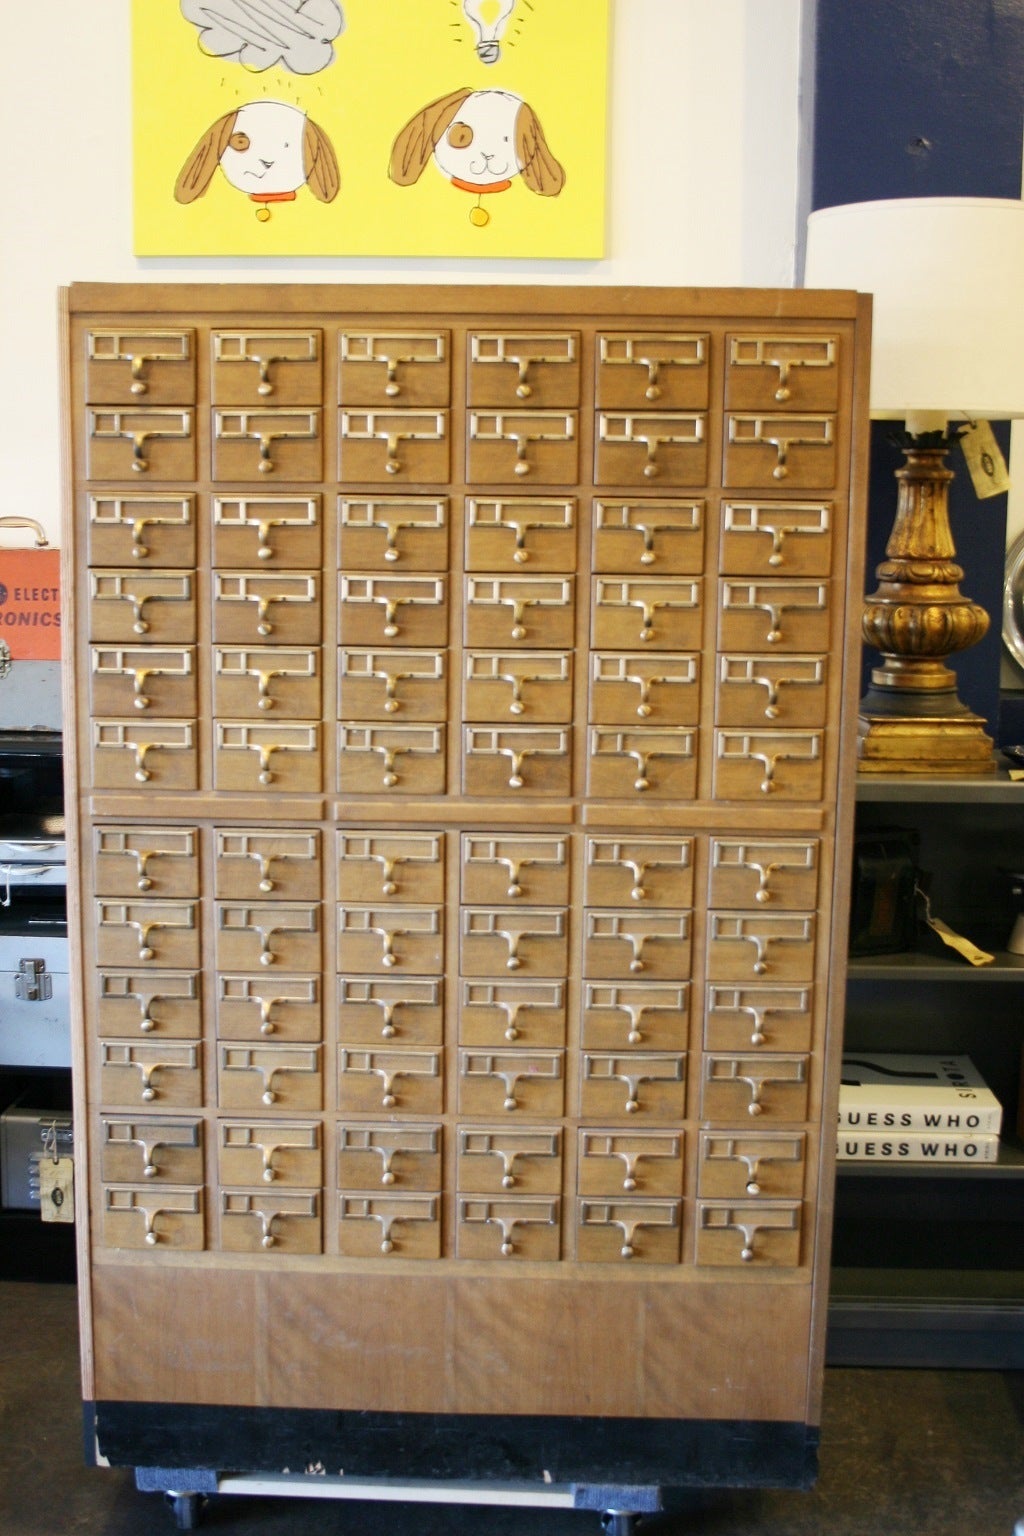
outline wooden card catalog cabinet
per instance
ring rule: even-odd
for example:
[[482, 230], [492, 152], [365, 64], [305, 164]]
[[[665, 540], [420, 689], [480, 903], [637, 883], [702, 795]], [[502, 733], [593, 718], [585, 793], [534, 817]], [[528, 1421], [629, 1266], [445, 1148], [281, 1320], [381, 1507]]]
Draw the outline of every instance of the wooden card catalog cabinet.
[[[203, 1466], [278, 1471], [301, 1429], [306, 1460], [372, 1477], [433, 1477], [437, 1432], [460, 1435], [460, 1478], [507, 1479], [510, 1453], [531, 1479], [579, 1484], [806, 1483], [813, 1474], [820, 1401], [849, 844], [853, 653], [865, 452], [866, 300], [805, 292], [478, 286], [151, 286], [78, 285], [64, 292], [69, 463], [64, 540], [73, 905], [76, 1116], [81, 1163], [80, 1286], [86, 1393], [99, 1452], [112, 1462], [192, 1466], [201, 1414]], [[241, 1452], [238, 1425], [257, 1410], [271, 1417]]]

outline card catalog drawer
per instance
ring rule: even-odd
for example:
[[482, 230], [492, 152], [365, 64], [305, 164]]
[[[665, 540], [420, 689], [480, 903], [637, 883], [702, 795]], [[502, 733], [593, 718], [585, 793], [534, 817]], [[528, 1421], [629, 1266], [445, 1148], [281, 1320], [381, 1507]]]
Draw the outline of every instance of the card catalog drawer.
[[576, 1257], [581, 1262], [611, 1262], [627, 1260], [636, 1263], [674, 1264], [679, 1262], [681, 1217], [679, 1200], [633, 1200], [622, 1198], [613, 1201], [583, 1200], [579, 1201], [579, 1220]]
[[102, 1039], [98, 1043], [99, 1069], [99, 1097], [104, 1104], [179, 1109], [200, 1109], [203, 1101], [201, 1048], [197, 1042], [179, 1041]]
[[444, 794], [446, 785], [445, 728], [440, 725], [391, 726], [347, 723], [339, 726], [338, 790], [343, 794], [378, 794], [383, 790], [397, 795], [416, 794], [430, 796]]
[[345, 1258], [377, 1258], [385, 1256], [407, 1259], [437, 1259], [441, 1254], [440, 1196], [432, 1194], [381, 1194], [367, 1195], [342, 1193], [339, 1198], [339, 1253]]
[[396, 484], [444, 484], [448, 481], [450, 466], [449, 413], [445, 410], [384, 409], [360, 410], [344, 409], [339, 416], [340, 457], [340, 478], [349, 482], [392, 481]]
[[256, 646], [269, 642], [275, 645], [318, 645], [322, 630], [318, 574], [271, 572], [264, 573], [216, 571], [213, 575], [213, 633], [215, 641]]
[[700, 656], [669, 653], [662, 651], [640, 655], [633, 651], [591, 652], [590, 719], [594, 725], [634, 725], [645, 722], [662, 727], [693, 726], [697, 724], [700, 710]]
[[778, 839], [751, 836], [746, 838], [712, 838], [711, 843], [711, 865], [709, 885], [709, 901], [712, 906], [742, 908], [756, 904], [777, 909], [814, 909], [817, 902], [820, 845], [817, 839]]
[[767, 487], [778, 483], [796, 489], [826, 489], [836, 484], [837, 464], [835, 440], [835, 417], [828, 415], [730, 414], [727, 418], [727, 438], [724, 457], [724, 483], [728, 488]]
[[566, 973], [568, 961], [568, 914], [564, 908], [543, 909], [529, 907], [503, 909], [464, 907], [461, 912], [460, 969], [465, 976], [500, 976], [509, 971], [521, 971], [525, 977], [545, 976], [558, 977]]
[[104, 1247], [125, 1250], [158, 1248], [181, 1251], [201, 1251], [204, 1247], [203, 1190], [196, 1188], [175, 1188], [169, 1185], [105, 1185], [101, 1193], [101, 1241]]
[[107, 897], [95, 903], [96, 937], [96, 957], [100, 966], [121, 967], [141, 966], [187, 970], [197, 970], [200, 964], [199, 904], [187, 901], [126, 900]]
[[474, 1126], [460, 1126], [458, 1133], [458, 1188], [466, 1194], [476, 1194], [559, 1195], [561, 1188], [561, 1131], [556, 1128], [523, 1128]]
[[615, 1052], [638, 1046], [648, 1050], [679, 1052], [685, 1051], [688, 1043], [690, 987], [688, 983], [606, 983], [584, 982], [581, 1036], [583, 1047], [601, 1052]]
[[699, 651], [702, 644], [703, 614], [700, 582], [677, 578], [662, 580], [643, 578], [627, 580], [599, 577], [594, 580], [592, 645], [598, 650], [632, 651], [639, 643], [646, 649], [661, 651]]
[[215, 830], [215, 894], [220, 898], [258, 901], [271, 894], [280, 901], [318, 901], [321, 894], [319, 832], [287, 829], [261, 830], [252, 828], [222, 829]]
[[723, 800], [752, 800], [770, 794], [777, 800], [820, 800], [824, 790], [824, 734], [822, 730], [788, 731], [720, 730], [715, 733], [715, 756], [714, 783], [716, 796]]
[[191, 404], [195, 399], [195, 333], [192, 328], [166, 329], [95, 328], [86, 332], [84, 397], [94, 405], [126, 403], [136, 401], [154, 405]]
[[153, 969], [148, 971], [125, 969], [97, 972], [96, 1008], [98, 1033], [105, 1036], [151, 1035], [162, 1038], [199, 1039], [202, 1033], [202, 1013], [198, 973]]
[[379, 649], [346, 648], [339, 651], [339, 712], [344, 718], [385, 721], [392, 717], [408, 720], [443, 720], [447, 715], [448, 693], [446, 674], [446, 653], [435, 650], [404, 650], [381, 645]]
[[387, 644], [403, 648], [428, 647], [442, 649], [447, 645], [448, 627], [446, 584], [444, 577], [352, 576], [341, 575], [339, 583], [339, 616], [340, 640], [344, 646], [378, 646]]
[[595, 798], [631, 798], [640, 794], [651, 800], [689, 800], [695, 797], [697, 780], [697, 731], [680, 727], [621, 729], [615, 727], [593, 726], [589, 733], [588, 789]]
[[772, 1204], [699, 1202], [697, 1212], [696, 1262], [700, 1265], [726, 1265], [745, 1264], [793, 1268], [800, 1263], [801, 1231], [801, 1206], [796, 1202]]
[[728, 654], [719, 656], [716, 703], [716, 723], [725, 727], [757, 727], [773, 721], [783, 728], [818, 727], [825, 725], [827, 707], [827, 658], [823, 656], [757, 656]]
[[122, 566], [131, 563], [147, 569], [165, 567], [177, 569], [194, 566], [196, 553], [195, 496], [191, 494], [178, 496], [112, 494], [88, 496], [88, 557], [91, 564], [97, 566]]
[[833, 505], [829, 502], [752, 502], [730, 501], [723, 504], [720, 570], [727, 575], [770, 575], [816, 577], [826, 576], [831, 568]]
[[515, 484], [529, 478], [531, 483], [573, 485], [578, 480], [578, 412], [511, 409], [495, 412], [472, 410], [469, 414], [469, 438], [467, 450], [467, 480], [476, 485]]
[[577, 332], [539, 333], [478, 333], [469, 335], [468, 396], [470, 405], [511, 408], [527, 406], [538, 409], [575, 407], [580, 401], [580, 337]]
[[571, 792], [572, 765], [570, 748], [571, 732], [568, 727], [504, 727], [468, 726], [464, 733], [463, 788], [466, 795], [506, 799], [509, 789], [527, 798], [534, 795], [568, 797]]
[[700, 486], [707, 480], [706, 416], [701, 412], [640, 411], [623, 413], [600, 411], [597, 418], [595, 481], [598, 485], [640, 486], [656, 483], [660, 486]]
[[338, 898], [343, 904], [386, 903], [439, 904], [444, 900], [444, 836], [438, 833], [407, 832], [400, 829], [365, 831], [339, 831], [337, 835], [338, 869]]
[[705, 1198], [726, 1200], [800, 1198], [803, 1193], [806, 1157], [806, 1138], [803, 1132], [760, 1135], [703, 1131], [700, 1137], [700, 1157], [698, 1175], [698, 1193]]
[[569, 898], [569, 842], [565, 836], [549, 835], [526, 836], [517, 834], [467, 833], [462, 836], [462, 900], [468, 904], [501, 905], [511, 901], [533, 905], [566, 904]]
[[733, 409], [776, 410], [782, 405], [795, 410], [834, 410], [838, 401], [839, 385], [839, 340], [834, 334], [775, 334], [750, 333], [730, 335], [727, 344], [725, 404]]
[[211, 395], [215, 405], [244, 407], [318, 405], [322, 399], [322, 333], [318, 330], [246, 330], [213, 331], [211, 338]]
[[195, 670], [195, 646], [166, 647], [137, 646], [91, 646], [90, 653], [92, 707], [97, 714], [112, 716], [131, 716], [135, 711], [144, 712], [148, 718], [193, 718], [197, 711], [197, 688]]
[[224, 568], [277, 569], [318, 568], [321, 561], [321, 497], [314, 496], [214, 496], [213, 501], [214, 563]]
[[257, 646], [249, 648], [218, 646], [214, 647], [214, 710], [221, 719], [256, 719], [262, 713], [273, 711], [275, 718], [319, 720], [321, 713], [321, 654], [318, 648]]
[[659, 574], [672, 575], [700, 574], [704, 565], [703, 537], [704, 502], [700, 500], [644, 500], [622, 501], [599, 499], [594, 504], [593, 570], [602, 573], [642, 574], [647, 568], [656, 568]]
[[340, 397], [345, 404], [371, 406], [436, 407], [446, 405], [450, 397], [450, 334], [446, 331], [346, 330], [339, 335]]
[[217, 978], [216, 1026], [219, 1039], [251, 1041], [268, 1038], [285, 1043], [319, 1041], [323, 1033], [320, 977], [312, 975], [261, 974], [219, 974]]
[[243, 1188], [270, 1184], [311, 1189], [319, 1187], [323, 1181], [321, 1130], [317, 1122], [296, 1123], [275, 1119], [220, 1121], [218, 1128], [218, 1178], [222, 1186]]
[[319, 724], [275, 719], [274, 723], [214, 721], [214, 785], [217, 790], [258, 792], [270, 784], [282, 793], [316, 793], [323, 789], [323, 771], [319, 740]]
[[442, 981], [432, 978], [392, 977], [338, 977], [338, 1037], [345, 1044], [375, 1044], [392, 1041], [401, 1046], [440, 1045], [443, 1031]]
[[321, 1110], [322, 1104], [321, 1046], [317, 1045], [257, 1044], [222, 1042], [218, 1044], [218, 1107], [227, 1111], [247, 1111], [271, 1106], [284, 1111], [308, 1113]]
[[466, 651], [464, 655], [464, 690], [463, 719], [470, 722], [500, 721], [505, 720], [546, 723], [570, 722], [573, 714], [572, 655], [567, 652], [522, 652]]
[[382, 1113], [441, 1115], [443, 1111], [444, 1074], [441, 1054], [438, 1050], [398, 1049], [383, 1045], [378, 1048], [343, 1047], [338, 1054], [338, 1108], [344, 1114], [378, 1114]]
[[490, 499], [471, 497], [466, 500], [466, 571], [513, 572], [523, 566], [537, 572], [572, 572], [577, 564], [576, 499], [512, 498]]
[[198, 831], [188, 828], [98, 826], [93, 831], [94, 863], [94, 891], [100, 896], [131, 896], [143, 892], [161, 898], [195, 898], [200, 894]]
[[448, 564], [448, 501], [446, 497], [433, 498], [425, 497], [368, 498], [342, 497], [339, 501], [340, 538], [339, 560], [342, 568], [348, 570], [386, 571], [392, 565], [396, 570], [425, 571], [444, 570]]
[[457, 1256], [461, 1259], [493, 1260], [498, 1258], [541, 1262], [557, 1260], [560, 1256], [561, 1239], [558, 1200], [539, 1197], [519, 1196], [500, 1198], [466, 1195], [458, 1200]]
[[725, 912], [713, 911], [709, 913], [707, 964], [708, 978], [713, 981], [753, 981], [760, 978], [773, 981], [810, 981], [813, 977], [816, 919], [814, 913]]
[[284, 972], [289, 970], [319, 972], [321, 963], [320, 910], [316, 902], [285, 902], [275, 901], [226, 901], [216, 903], [216, 923], [217, 967], [223, 971], [245, 971], [273, 965]]
[[523, 1048], [557, 1048], [565, 1045], [566, 1033], [566, 983], [560, 980], [505, 981], [460, 979], [459, 1043], [465, 1046], [501, 1049], [513, 1044]]
[[759, 1054], [753, 1055], [710, 1054], [703, 1057], [703, 1077], [701, 1099], [701, 1116], [709, 1122], [743, 1122], [753, 1118], [776, 1121], [801, 1121], [807, 1118], [809, 1091], [809, 1058], [801, 1054]]
[[219, 481], [251, 482], [272, 478], [297, 482], [319, 481], [323, 473], [323, 451], [321, 413], [319, 409], [257, 408], [246, 409], [213, 408], [213, 477]]
[[203, 1139], [203, 1123], [200, 1119], [150, 1116], [102, 1115], [100, 1119], [100, 1177], [105, 1184], [140, 1184], [150, 1181], [196, 1187], [204, 1182]]
[[810, 986], [756, 985], [733, 986], [715, 983], [708, 986], [705, 1015], [705, 1048], [712, 1051], [743, 1051], [753, 1047], [762, 1047], [770, 1051], [787, 1050], [806, 1051], [811, 1049], [814, 1031], [813, 990]]
[[719, 649], [724, 652], [760, 654], [769, 646], [773, 653], [791, 652], [816, 653], [828, 651], [831, 627], [827, 584], [810, 581], [759, 581], [725, 580], [721, 585], [719, 629]]
[[659, 1053], [638, 1050], [619, 1053], [584, 1052], [579, 1112], [585, 1117], [602, 1120], [617, 1119], [632, 1115], [653, 1121], [680, 1122], [685, 1115], [686, 1059], [683, 1054], [672, 1052]]
[[579, 1162], [578, 1187], [580, 1195], [613, 1200], [631, 1200], [635, 1198], [680, 1198], [682, 1194], [684, 1163], [684, 1136], [677, 1130], [630, 1132], [622, 1130], [586, 1130], [579, 1132]]
[[198, 765], [194, 721], [94, 719], [91, 723], [93, 786], [98, 789], [136, 789], [146, 785], [158, 791], [195, 790], [198, 784]]
[[438, 974], [442, 971], [443, 951], [443, 909], [438, 907], [409, 907], [383, 904], [377, 908], [346, 905], [338, 910], [337, 970], [344, 974], [382, 974], [392, 971], [408, 975]]
[[691, 952], [691, 917], [688, 912], [651, 910], [647, 911], [587, 909], [584, 913], [583, 975], [594, 979], [609, 978], [634, 979], [642, 975], [645, 980], [677, 980], [690, 974]]
[[584, 901], [589, 906], [621, 907], [632, 901], [643, 907], [686, 908], [692, 904], [694, 847], [692, 838], [618, 837], [588, 836], [586, 841]]
[[442, 1177], [441, 1157], [442, 1135], [441, 1125], [406, 1124], [343, 1124], [338, 1126], [338, 1186], [341, 1191], [372, 1190], [392, 1187], [396, 1192], [415, 1191], [433, 1192], [440, 1189]]
[[705, 333], [667, 332], [663, 333], [602, 333], [597, 340], [596, 404], [604, 408], [643, 410], [656, 406], [665, 410], [706, 406], [709, 396], [709, 336]]
[[516, 1050], [493, 1051], [461, 1049], [459, 1055], [458, 1109], [460, 1114], [468, 1116], [491, 1116], [504, 1113], [516, 1113], [519, 1117], [558, 1118], [564, 1111], [564, 1053], [560, 1051]]
[[193, 577], [189, 571], [121, 570], [91, 570], [89, 574], [90, 611], [89, 616], [89, 634], [92, 641], [116, 645], [189, 646], [196, 641], [196, 611]]
[[196, 469], [195, 420], [193, 410], [169, 407], [123, 408], [90, 407], [86, 411], [86, 473], [91, 480], [120, 480], [143, 474], [154, 481], [190, 481], [195, 479]]
[[322, 1250], [319, 1190], [293, 1191], [275, 1187], [252, 1190], [221, 1190], [219, 1199], [220, 1221], [220, 1248], [227, 1252], [258, 1253], [270, 1250], [284, 1254], [319, 1254]]
[[466, 584], [465, 643], [471, 649], [501, 648], [510, 645], [554, 651], [570, 651], [575, 643], [574, 585], [571, 577], [495, 577], [470, 575]]

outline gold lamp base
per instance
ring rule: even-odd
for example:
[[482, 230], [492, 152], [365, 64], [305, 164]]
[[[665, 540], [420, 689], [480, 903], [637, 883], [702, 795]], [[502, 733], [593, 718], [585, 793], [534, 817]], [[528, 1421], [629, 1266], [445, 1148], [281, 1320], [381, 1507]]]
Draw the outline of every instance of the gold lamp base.
[[958, 591], [964, 570], [952, 559], [956, 554], [948, 522], [948, 486], [954, 475], [944, 464], [951, 441], [943, 432], [930, 432], [904, 440], [906, 463], [896, 472], [899, 488], [896, 519], [886, 548], [886, 559], [877, 567], [878, 590], [867, 599], [862, 620], [863, 639], [882, 653], [883, 665], [873, 670], [870, 690], [861, 702], [858, 735], [858, 769], [861, 773], [971, 775], [994, 772], [993, 739], [984, 731], [985, 723], [957, 698], [955, 673], [943, 664], [946, 656], [974, 645], [989, 630], [988, 614]]

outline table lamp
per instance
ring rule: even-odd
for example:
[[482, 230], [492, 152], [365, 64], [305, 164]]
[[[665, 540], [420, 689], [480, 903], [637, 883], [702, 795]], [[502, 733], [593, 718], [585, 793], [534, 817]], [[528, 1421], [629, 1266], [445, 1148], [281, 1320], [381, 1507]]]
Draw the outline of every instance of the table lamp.
[[808, 287], [853, 289], [874, 294], [870, 405], [871, 417], [903, 423], [896, 437], [906, 457], [899, 471], [896, 515], [883, 562], [876, 569], [879, 588], [867, 598], [862, 623], [863, 639], [883, 654], [860, 708], [858, 766], [861, 772], [971, 774], [994, 771], [993, 745], [982, 720], [958, 699], [955, 674], [944, 659], [975, 644], [988, 631], [989, 615], [958, 590], [962, 576], [948, 519], [949, 451], [967, 426], [1024, 416], [1024, 200], [927, 197], [851, 204], [818, 210], [809, 217], [804, 285]]

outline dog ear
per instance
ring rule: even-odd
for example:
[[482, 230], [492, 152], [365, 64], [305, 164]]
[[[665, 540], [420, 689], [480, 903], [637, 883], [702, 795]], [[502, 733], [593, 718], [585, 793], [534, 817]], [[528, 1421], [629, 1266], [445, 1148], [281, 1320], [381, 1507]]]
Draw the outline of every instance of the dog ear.
[[389, 167], [389, 178], [400, 186], [412, 185], [418, 180], [429, 161], [435, 147], [453, 120], [459, 108], [472, 93], [470, 88], [462, 88], [427, 105], [406, 124], [394, 140]]
[[337, 160], [331, 141], [319, 126], [307, 118], [304, 125], [303, 144], [303, 164], [308, 186], [316, 199], [324, 203], [331, 202], [337, 194], [340, 186], [340, 178]]
[[206, 193], [232, 132], [237, 113], [233, 110], [216, 121], [199, 141], [184, 164], [175, 183], [174, 194], [175, 200], [183, 204], [189, 204]]
[[523, 167], [521, 174], [525, 185], [533, 192], [543, 196], [554, 196], [559, 194], [565, 185], [566, 173], [549, 149], [540, 123], [534, 111], [526, 102], [520, 105], [516, 118], [516, 151]]

